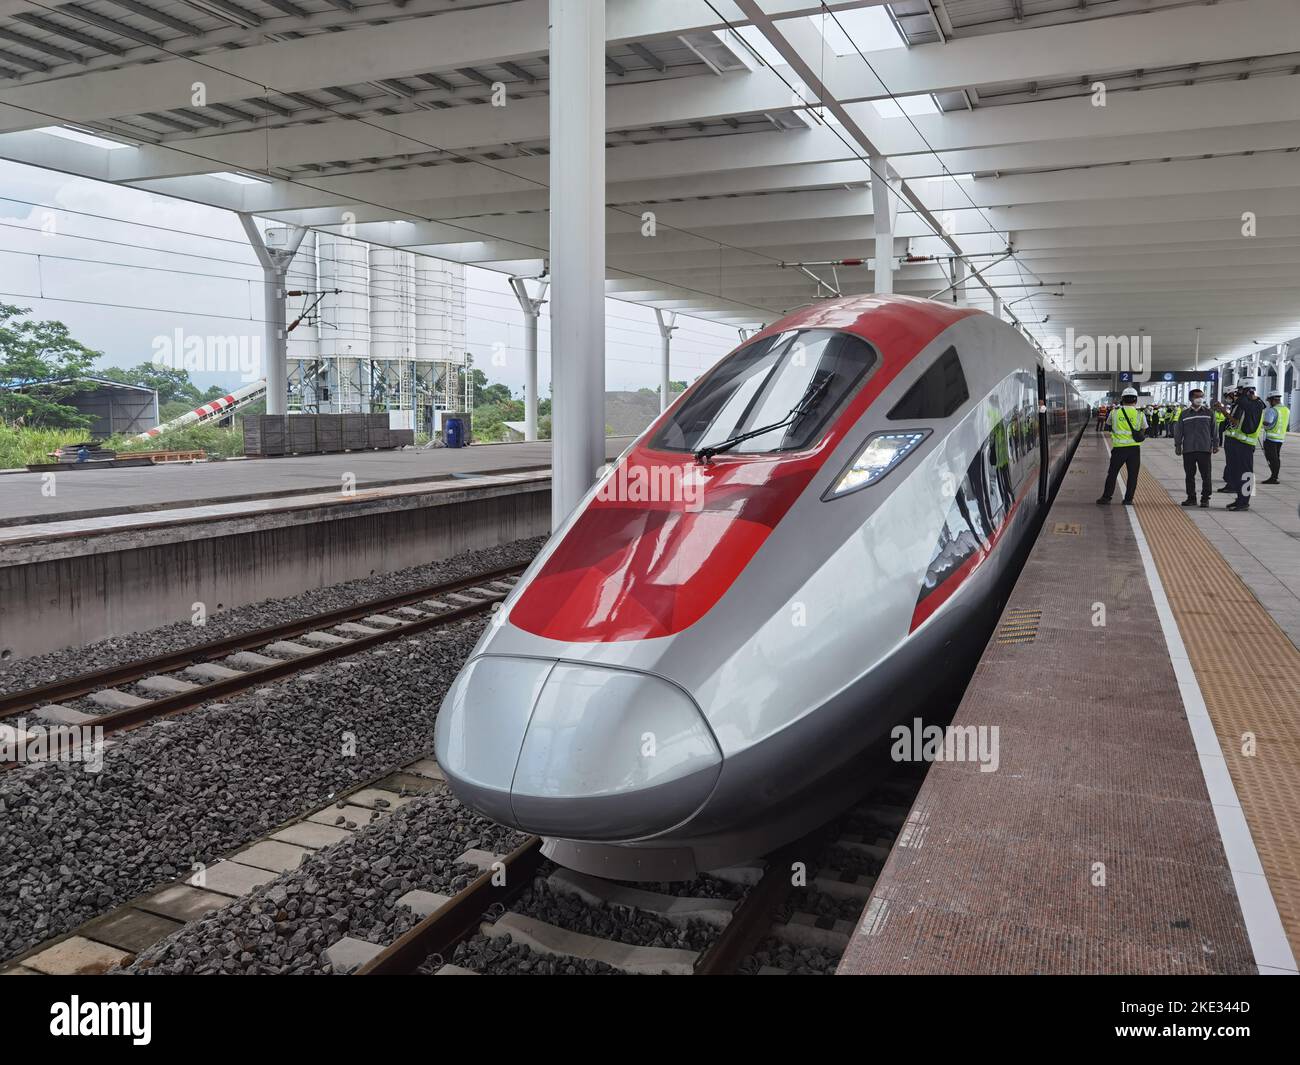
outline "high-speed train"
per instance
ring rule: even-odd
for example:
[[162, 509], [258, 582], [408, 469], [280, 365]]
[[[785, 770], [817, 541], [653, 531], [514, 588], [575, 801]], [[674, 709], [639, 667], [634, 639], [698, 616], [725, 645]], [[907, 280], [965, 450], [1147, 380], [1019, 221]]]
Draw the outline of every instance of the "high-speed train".
[[973, 636], [981, 648], [994, 618], [988, 611], [1089, 420], [1086, 401], [1013, 327], [981, 311], [905, 296], [861, 296], [821, 303], [783, 318], [730, 353], [688, 390], [613, 464], [547, 544], [503, 605], [445, 698], [436, 722], [436, 758], [457, 797], [493, 819], [545, 837], [544, 852], [560, 864], [598, 875], [637, 880], [681, 879], [755, 857], [802, 835], [860, 796], [880, 771], [866, 758], [896, 723], [927, 714]]

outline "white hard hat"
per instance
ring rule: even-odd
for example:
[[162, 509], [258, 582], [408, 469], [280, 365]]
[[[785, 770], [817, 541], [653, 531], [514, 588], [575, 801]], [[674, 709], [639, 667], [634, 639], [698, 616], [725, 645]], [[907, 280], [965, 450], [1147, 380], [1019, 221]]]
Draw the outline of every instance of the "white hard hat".
[[1131, 397], [1136, 398], [1138, 397], [1138, 393], [1136, 389], [1132, 387], [1127, 387], [1121, 394], [1122, 398], [1126, 398]]
[[1283, 392], [1275, 389], [1268, 393], [1268, 398], [1276, 397], [1281, 398], [1283, 397]]
[[1237, 389], [1245, 389], [1254, 390], [1256, 387], [1256, 382], [1248, 379], [1237, 382]]

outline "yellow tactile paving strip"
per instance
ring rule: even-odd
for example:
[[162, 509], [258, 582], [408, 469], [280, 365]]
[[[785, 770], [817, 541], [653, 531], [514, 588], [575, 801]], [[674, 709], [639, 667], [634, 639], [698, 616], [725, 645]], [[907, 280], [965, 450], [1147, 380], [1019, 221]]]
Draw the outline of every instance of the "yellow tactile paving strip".
[[[1136, 496], [1138, 518], [1156, 564], [1294, 954], [1300, 958], [1300, 653], [1260, 604], [1256, 597], [1161, 485], [1143, 471]], [[1254, 736], [1255, 753], [1243, 753], [1249, 734]]]

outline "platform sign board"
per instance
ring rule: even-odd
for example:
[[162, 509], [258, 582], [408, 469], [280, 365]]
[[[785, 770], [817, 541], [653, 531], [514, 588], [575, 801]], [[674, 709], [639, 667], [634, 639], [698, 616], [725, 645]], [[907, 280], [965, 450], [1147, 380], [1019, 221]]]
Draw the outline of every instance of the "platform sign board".
[[[1205, 371], [1165, 371], [1152, 375], [1151, 380], [1166, 383], [1197, 382], [1217, 383], [1220, 373], [1216, 370], [1207, 370]], [[1131, 383], [1134, 378], [1133, 372], [1120, 372], [1119, 377], [1121, 382]]]

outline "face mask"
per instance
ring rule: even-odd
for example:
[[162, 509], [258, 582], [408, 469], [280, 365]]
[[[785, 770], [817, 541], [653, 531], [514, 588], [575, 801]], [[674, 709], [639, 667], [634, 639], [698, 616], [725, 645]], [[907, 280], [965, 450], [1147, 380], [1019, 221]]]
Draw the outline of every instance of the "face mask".
[[1195, 397], [1191, 399], [1192, 406], [1196, 407], [1200, 407], [1203, 403], [1203, 399], [1199, 397]]

